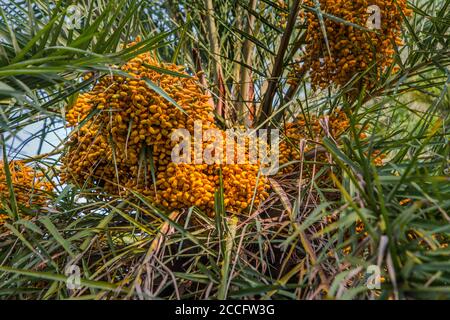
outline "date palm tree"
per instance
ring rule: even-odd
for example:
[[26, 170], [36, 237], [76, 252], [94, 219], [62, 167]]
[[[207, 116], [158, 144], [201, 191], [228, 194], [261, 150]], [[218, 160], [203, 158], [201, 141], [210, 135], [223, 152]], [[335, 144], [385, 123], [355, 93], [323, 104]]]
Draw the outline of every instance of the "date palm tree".
[[[324, 24], [328, 19], [350, 27], [354, 23], [322, 11], [319, 0], [314, 8], [298, 0], [223, 0], [145, 0], [78, 1], [14, 0], [1, 2], [0, 14], [0, 133], [5, 181], [0, 181], [0, 216], [7, 217], [0, 228], [0, 298], [5, 299], [154, 299], [237, 299], [372, 299], [405, 298], [446, 299], [450, 298], [450, 269], [448, 265], [450, 226], [449, 126], [450, 94], [450, 0], [408, 0], [412, 15], [404, 18], [402, 30], [403, 45], [396, 46], [393, 56], [398, 72], [386, 72], [371, 89], [361, 89], [356, 97], [349, 94], [347, 86], [334, 86], [320, 90], [313, 89], [310, 73], [304, 72], [292, 79], [293, 69], [305, 55], [308, 21], [302, 18], [305, 13], [314, 13]], [[290, 143], [289, 137], [283, 134], [286, 124], [303, 114], [308, 128], [311, 117], [342, 109], [348, 118], [348, 127], [339, 142], [327, 137], [300, 160], [287, 164], [294, 169], [287, 175], [270, 177], [271, 195], [260, 206], [236, 216], [223, 209], [223, 187], [216, 191], [213, 218], [194, 206], [175, 212], [154, 204], [149, 198], [135, 192], [135, 199], [113, 195], [106, 200], [90, 196], [95, 190], [64, 183], [60, 178], [61, 158], [66, 149], [71, 129], [66, 127], [65, 114], [80, 94], [90, 90], [97, 79], [110, 74], [126, 75], [117, 67], [141, 53], [151, 51], [159, 60], [184, 66], [189, 74], [204, 74], [203, 82], [214, 101], [216, 123], [222, 127], [280, 128], [284, 142]], [[8, 163], [21, 159], [53, 184], [53, 191], [47, 204], [31, 211], [16, 202], [19, 186], [13, 184]], [[298, 174], [304, 166], [316, 164], [322, 168], [308, 180], [299, 179]], [[387, 156], [382, 166], [374, 166], [372, 155], [375, 150]], [[319, 152], [331, 160], [323, 163], [316, 157]], [[325, 172], [332, 172], [330, 181], [322, 182]], [[374, 279], [381, 281], [374, 288], [367, 284]], [[359, 137], [362, 132], [369, 137], [363, 143]], [[321, 31], [326, 41], [329, 30]], [[141, 42], [130, 45], [139, 35]], [[302, 149], [293, 142], [292, 148]]]

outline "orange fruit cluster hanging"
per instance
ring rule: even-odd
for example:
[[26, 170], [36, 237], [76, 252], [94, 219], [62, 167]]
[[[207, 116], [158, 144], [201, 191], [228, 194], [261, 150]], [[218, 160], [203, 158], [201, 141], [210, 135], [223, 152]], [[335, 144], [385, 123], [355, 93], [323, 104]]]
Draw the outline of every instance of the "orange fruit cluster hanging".
[[[339, 144], [341, 135], [350, 127], [348, 116], [342, 111], [337, 111], [325, 116], [319, 116], [311, 115], [306, 117], [302, 114], [298, 116], [295, 121], [285, 125], [284, 132], [285, 139], [280, 143], [280, 164], [282, 167], [281, 174], [288, 174], [293, 172], [297, 163], [304, 160], [304, 154], [310, 151], [314, 152], [315, 148], [321, 143], [324, 137], [329, 137], [335, 140]], [[383, 160], [387, 157], [379, 150], [375, 150], [370, 157], [375, 166], [384, 166]], [[328, 162], [326, 154], [322, 152], [317, 152], [310, 161], [318, 163], [320, 162]], [[312, 176], [311, 164], [305, 165], [303, 169], [304, 177], [307, 178]], [[358, 137], [362, 140], [366, 140], [367, 136], [364, 132]], [[321, 167], [319, 164], [315, 164], [315, 172], [318, 172]], [[303, 150], [300, 149], [302, 139], [304, 142]], [[368, 131], [365, 127], [363, 131]]]
[[[46, 180], [42, 172], [38, 172], [20, 160], [14, 160], [9, 162], [9, 169], [11, 176], [11, 180], [14, 191], [16, 202], [19, 208], [35, 209], [44, 206], [48, 201], [53, 188], [52, 183]], [[8, 215], [2, 212], [4, 210], [3, 203], [4, 203], [10, 206], [10, 192], [6, 177], [4, 162], [0, 161], [0, 225], [10, 218]]]
[[0, 227], [4, 225], [4, 223], [8, 221], [11, 218], [8, 215], [4, 214], [0, 214]]
[[[310, 72], [313, 88], [326, 88], [333, 84], [340, 86], [347, 84], [357, 76], [362, 74], [362, 83], [369, 88], [374, 87], [377, 81], [383, 73], [393, 65], [396, 45], [401, 45], [401, 27], [404, 16], [408, 16], [412, 13], [407, 7], [406, 0], [318, 0], [322, 14], [321, 18], [316, 12], [307, 11], [305, 15], [307, 19], [307, 27], [305, 55], [302, 60], [300, 69], [296, 68], [296, 73]], [[380, 13], [380, 23], [379, 28], [367, 29], [367, 23], [377, 11], [371, 11], [370, 6], [378, 6]], [[316, 8], [316, 0], [306, 0], [304, 4], [312, 8]], [[325, 16], [330, 15], [345, 20], [347, 23]], [[323, 24], [320, 22], [323, 17]]]
[[[303, 160], [303, 155], [309, 151], [314, 150], [317, 146], [316, 142], [320, 143], [324, 137], [329, 136], [337, 138], [349, 128], [349, 120], [343, 111], [338, 112], [333, 112], [331, 115], [318, 117], [314, 115], [306, 117], [302, 114], [298, 116], [295, 121], [285, 125], [284, 132], [285, 138], [280, 145], [280, 165], [284, 167], [280, 172], [286, 174], [293, 172], [296, 162]], [[325, 161], [326, 159], [323, 153], [318, 152], [315, 162]], [[299, 150], [302, 139], [304, 142], [304, 146], [303, 150]], [[295, 163], [286, 166], [291, 162]]]
[[[180, 65], [159, 63], [150, 53], [143, 53], [132, 59], [120, 68], [131, 76], [108, 75], [102, 78], [95, 84], [92, 90], [79, 96], [76, 102], [67, 113], [66, 117], [68, 125], [74, 127], [63, 161], [62, 179], [84, 187], [97, 187], [106, 195], [124, 195], [133, 190], [151, 198], [155, 202], [169, 209], [178, 209], [190, 207], [194, 205], [208, 212], [212, 212], [214, 205], [214, 194], [219, 186], [220, 169], [222, 169], [226, 210], [239, 213], [250, 205], [253, 194], [248, 190], [256, 191], [255, 207], [267, 196], [267, 183], [266, 178], [257, 179], [260, 166], [256, 164], [251, 165], [195, 164], [176, 164], [171, 161], [171, 152], [176, 142], [171, 141], [171, 133], [176, 129], [186, 129], [194, 137], [194, 121], [201, 121], [202, 130], [216, 128], [209, 96], [201, 87], [196, 76], [189, 76]], [[163, 90], [170, 99], [149, 87], [149, 81]], [[241, 181], [239, 187], [231, 185], [231, 181]], [[156, 182], [151, 177], [156, 176]]]

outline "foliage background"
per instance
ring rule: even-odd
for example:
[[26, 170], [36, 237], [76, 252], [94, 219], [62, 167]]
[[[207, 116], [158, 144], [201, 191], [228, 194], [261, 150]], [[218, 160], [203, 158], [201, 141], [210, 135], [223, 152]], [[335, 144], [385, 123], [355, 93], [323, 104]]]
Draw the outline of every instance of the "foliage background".
[[[180, 298], [213, 299], [239, 298], [286, 299], [420, 298], [447, 299], [450, 294], [450, 250], [447, 246], [450, 229], [449, 138], [450, 80], [450, 1], [416, 0], [408, 2], [414, 13], [403, 26], [405, 45], [397, 49], [396, 60], [401, 68], [397, 75], [387, 74], [371, 92], [362, 92], [356, 101], [348, 101], [345, 88], [313, 93], [307, 74], [294, 85], [287, 84], [288, 74], [304, 43], [305, 28], [301, 19], [289, 24], [289, 15], [297, 10], [311, 10], [297, 0], [289, 1], [286, 6], [272, 0], [101, 1], [37, 1], [2, 1], [0, 15], [0, 126], [3, 155], [10, 160], [25, 159], [53, 181], [56, 191], [50, 204], [28, 220], [4, 203], [4, 210], [14, 218], [0, 235], [0, 298], [5, 299], [124, 299]], [[96, 77], [115, 71], [111, 68], [146, 50], [155, 51], [161, 60], [184, 65], [192, 72], [203, 70], [217, 106], [217, 121], [224, 127], [245, 123], [254, 110], [265, 110], [254, 118], [259, 127], [280, 127], [298, 113], [319, 114], [339, 107], [346, 111], [351, 125], [340, 146], [326, 139], [323, 146], [333, 158], [336, 172], [341, 172], [328, 187], [319, 187], [314, 179], [302, 185], [292, 176], [272, 180], [272, 195], [261, 208], [256, 208], [247, 216], [230, 217], [219, 207], [213, 220], [195, 208], [188, 208], [181, 216], [156, 208], [144, 198], [138, 203], [116, 198], [107, 203], [83, 196], [91, 191], [60, 183], [58, 176], [60, 158], [68, 133], [63, 120], [66, 109], [83, 90], [88, 90], [93, 80], [80, 80], [82, 74], [93, 71]], [[368, 291], [366, 268], [374, 264], [380, 266], [385, 279], [381, 290]], [[67, 290], [65, 270], [67, 264], [80, 266], [82, 274], [82, 290]], [[74, 3], [83, 10], [81, 28], [69, 29], [66, 20], [74, 13], [67, 9]], [[383, 167], [375, 167], [367, 154], [378, 149], [388, 156]], [[362, 144], [357, 137], [364, 124], [370, 124], [370, 144]], [[355, 231], [357, 219], [364, 220], [368, 236], [363, 239]], [[139, 35], [144, 39], [133, 51], [122, 47]], [[339, 219], [328, 225], [325, 218], [331, 214]], [[407, 205], [399, 204], [403, 199], [412, 199]], [[350, 254], [342, 250], [350, 246]], [[280, 23], [284, 16], [288, 23]]]

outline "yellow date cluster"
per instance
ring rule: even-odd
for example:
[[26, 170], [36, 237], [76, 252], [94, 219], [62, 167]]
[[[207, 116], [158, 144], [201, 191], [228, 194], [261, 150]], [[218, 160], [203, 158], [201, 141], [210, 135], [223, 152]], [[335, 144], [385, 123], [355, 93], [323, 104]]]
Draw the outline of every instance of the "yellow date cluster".
[[[303, 160], [304, 154], [315, 149], [322, 141], [323, 137], [329, 136], [333, 138], [337, 138], [349, 128], [349, 120], [343, 111], [337, 111], [328, 116], [322, 116], [318, 117], [314, 115], [306, 116], [302, 114], [298, 116], [294, 122], [286, 123], [284, 130], [285, 138], [280, 145], [280, 163], [283, 167], [281, 173], [291, 173], [294, 169], [295, 163]], [[323, 153], [318, 152], [311, 161], [321, 161], [326, 160]], [[293, 162], [292, 165], [288, 163]]]
[[[48, 201], [53, 188], [52, 183], [46, 180], [42, 172], [39, 172], [27, 165], [21, 160], [12, 160], [8, 165], [11, 177], [11, 181], [14, 192], [15, 200], [19, 208], [22, 207], [30, 209], [38, 208], [44, 206]], [[0, 212], [5, 209], [3, 203], [11, 207], [10, 198], [10, 190], [8, 185], [4, 162], [0, 162]], [[0, 213], [0, 226], [10, 217], [4, 213]]]
[[[301, 60], [301, 67], [293, 68], [295, 73], [300, 74], [309, 70], [311, 77], [311, 81], [314, 88], [326, 88], [333, 84], [340, 86], [345, 85], [361, 74], [360, 83], [369, 88], [374, 87], [377, 81], [385, 71], [393, 65], [396, 45], [401, 45], [401, 27], [404, 16], [408, 16], [412, 13], [407, 7], [407, 0], [318, 0], [322, 14], [308, 10], [304, 15], [307, 19], [307, 26], [305, 55]], [[304, 4], [309, 7], [316, 8], [316, 0], [306, 0]], [[335, 16], [339, 20], [325, 15]]]
[[[295, 121], [285, 125], [284, 132], [285, 139], [280, 143], [280, 156], [281, 174], [288, 174], [294, 171], [294, 167], [301, 161], [310, 161], [314, 164], [304, 164], [303, 171], [304, 178], [311, 177], [313, 167], [316, 174], [321, 167], [320, 163], [329, 162], [325, 153], [320, 151], [320, 145], [324, 136], [334, 140], [339, 144], [340, 137], [350, 126], [348, 116], [342, 111], [335, 111], [329, 115], [320, 117], [313, 115], [306, 116], [302, 114], [298, 116]], [[375, 150], [370, 157], [375, 166], [383, 166], [386, 155], [382, 154], [380, 150]], [[367, 138], [367, 134], [362, 132], [359, 137], [362, 141]], [[305, 159], [305, 154], [311, 153], [309, 159]], [[363, 131], [368, 131], [365, 127]]]
[[[247, 208], [251, 202], [253, 191], [257, 192], [255, 206], [266, 197], [268, 185], [266, 178], [257, 179], [260, 165], [190, 164], [177, 164], [172, 162], [171, 155], [175, 142], [171, 140], [171, 134], [176, 129], [185, 129], [194, 137], [194, 122], [200, 121], [203, 130], [215, 128], [212, 105], [209, 97], [200, 85], [197, 77], [188, 75], [183, 67], [172, 64], [159, 63], [150, 53], [143, 53], [132, 59], [120, 68], [130, 76], [109, 75], [102, 78], [95, 84], [92, 90], [79, 96], [76, 102], [67, 113], [66, 118], [67, 122], [73, 129], [63, 161], [62, 172], [62, 179], [78, 185], [91, 188], [96, 187], [105, 194], [114, 195], [122, 195], [134, 190], [150, 198], [158, 204], [170, 209], [186, 208], [194, 205], [208, 212], [212, 212], [214, 205], [214, 194], [219, 186], [220, 169], [222, 169], [226, 210], [233, 212], [239, 212]], [[156, 86], [164, 91], [157, 92]]]

